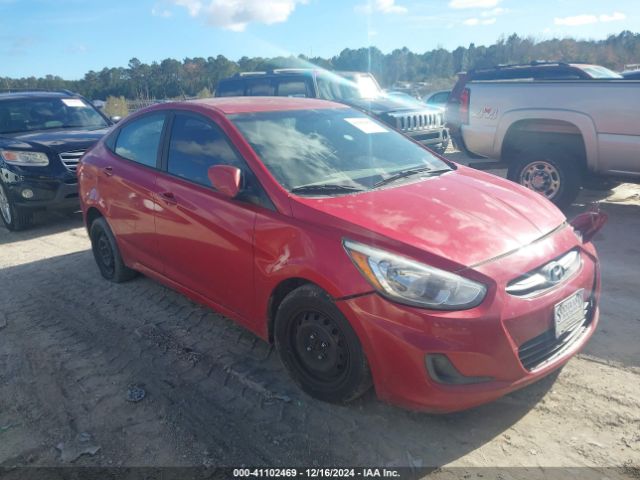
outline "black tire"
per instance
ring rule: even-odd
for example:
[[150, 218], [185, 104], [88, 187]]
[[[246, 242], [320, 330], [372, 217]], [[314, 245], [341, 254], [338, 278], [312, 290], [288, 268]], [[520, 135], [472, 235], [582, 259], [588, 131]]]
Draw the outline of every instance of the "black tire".
[[552, 152], [548, 153], [531, 154], [509, 160], [507, 178], [543, 195], [559, 207], [564, 208], [569, 206], [577, 197], [582, 186], [583, 168], [579, 159]]
[[433, 147], [433, 150], [437, 153], [441, 155], [444, 155], [450, 143], [450, 139], [448, 138], [441, 143]]
[[105, 219], [101, 217], [97, 219], [91, 224], [90, 231], [90, 236], [94, 258], [103, 277], [111, 282], [118, 283], [124, 282], [133, 278], [137, 275], [137, 272], [127, 267], [123, 261], [114, 236], [110, 228]]
[[274, 329], [275, 346], [283, 363], [296, 383], [309, 395], [320, 400], [335, 403], [346, 403], [363, 395], [372, 385], [371, 376], [366, 358], [359, 340], [349, 323], [328, 295], [321, 289], [313, 285], [304, 285], [289, 293], [284, 299], [277, 310]]
[[18, 231], [23, 230], [32, 224], [33, 218], [33, 210], [22, 208], [16, 206], [9, 195], [8, 191], [2, 182], [0, 182], [0, 217], [6, 228], [10, 231]]

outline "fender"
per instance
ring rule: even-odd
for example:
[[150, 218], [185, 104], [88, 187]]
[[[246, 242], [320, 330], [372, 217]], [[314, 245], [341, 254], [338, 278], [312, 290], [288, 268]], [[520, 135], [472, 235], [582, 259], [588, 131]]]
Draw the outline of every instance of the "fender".
[[598, 158], [598, 144], [596, 127], [591, 117], [583, 113], [569, 110], [535, 109], [515, 109], [507, 112], [503, 114], [499, 121], [494, 138], [493, 151], [494, 158], [502, 158], [502, 150], [505, 137], [511, 126], [520, 121], [527, 120], [550, 120], [559, 121], [572, 124], [577, 128], [582, 136], [584, 144], [586, 156], [586, 162], [589, 170], [593, 171], [597, 170]]

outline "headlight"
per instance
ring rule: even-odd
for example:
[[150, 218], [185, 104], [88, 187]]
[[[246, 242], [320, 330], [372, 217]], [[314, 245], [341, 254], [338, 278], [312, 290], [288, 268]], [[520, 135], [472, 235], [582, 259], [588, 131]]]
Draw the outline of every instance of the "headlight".
[[348, 240], [343, 240], [344, 247], [356, 266], [370, 283], [382, 294], [400, 303], [426, 308], [445, 310], [458, 310], [471, 308], [478, 305], [484, 298], [486, 293], [486, 286], [451, 273], [429, 266], [404, 257]]
[[26, 166], [46, 166], [50, 163], [48, 157], [45, 153], [39, 152], [10, 150], [9, 150], [0, 150], [0, 154], [6, 162], [13, 165]]

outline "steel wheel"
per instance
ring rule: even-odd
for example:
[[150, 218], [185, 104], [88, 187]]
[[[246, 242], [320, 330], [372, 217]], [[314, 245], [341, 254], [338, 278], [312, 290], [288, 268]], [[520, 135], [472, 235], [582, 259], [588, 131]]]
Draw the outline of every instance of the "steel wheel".
[[305, 375], [314, 381], [322, 383], [330, 383], [338, 381], [346, 375], [349, 362], [349, 352], [345, 338], [338, 325], [330, 317], [318, 312], [308, 311], [299, 314], [291, 325], [290, 334], [290, 340], [299, 364]]
[[11, 206], [8, 198], [3, 187], [0, 185], [0, 213], [7, 225], [12, 223], [12, 219]]
[[125, 265], [122, 258], [115, 238], [109, 226], [104, 218], [100, 217], [93, 222], [90, 227], [90, 236], [93, 254], [102, 276], [106, 279], [115, 283], [120, 283], [129, 280], [135, 276], [136, 272]]
[[295, 382], [307, 393], [315, 398], [330, 402], [343, 403], [356, 399], [369, 389], [372, 383], [367, 360], [357, 335], [349, 322], [327, 293], [315, 285], [306, 284], [292, 291], [283, 299], [278, 308], [274, 326], [274, 341], [281, 360]]
[[104, 232], [101, 232], [96, 240], [96, 258], [101, 265], [100, 265], [105, 273], [110, 276], [113, 276], [115, 272], [115, 263], [114, 254], [109, 240]]
[[546, 161], [540, 160], [529, 163], [520, 173], [519, 183], [526, 187], [543, 195], [549, 200], [553, 200], [559, 193], [561, 184], [561, 175], [557, 168], [552, 164]]

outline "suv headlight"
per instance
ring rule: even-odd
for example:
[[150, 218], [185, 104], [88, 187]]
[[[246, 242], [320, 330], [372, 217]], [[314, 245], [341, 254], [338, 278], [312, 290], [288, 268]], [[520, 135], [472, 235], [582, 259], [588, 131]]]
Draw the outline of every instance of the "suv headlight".
[[0, 150], [0, 154], [6, 162], [13, 165], [26, 166], [47, 166], [49, 163], [49, 159], [46, 153], [29, 151], [7, 150]]
[[459, 310], [471, 308], [481, 303], [486, 294], [486, 286], [449, 272], [438, 269], [392, 253], [349, 240], [344, 240], [343, 244], [347, 252], [358, 269], [378, 292], [387, 297], [400, 303], [426, 308], [444, 310]]

